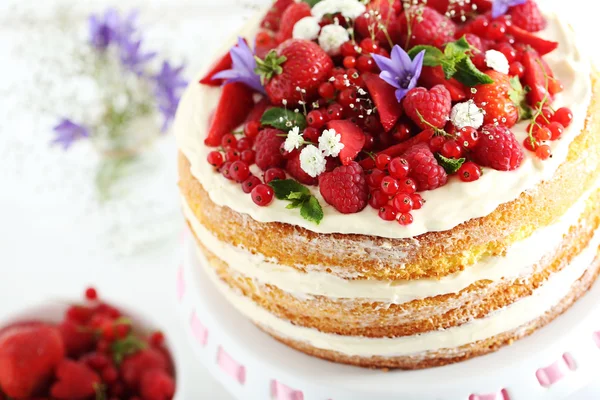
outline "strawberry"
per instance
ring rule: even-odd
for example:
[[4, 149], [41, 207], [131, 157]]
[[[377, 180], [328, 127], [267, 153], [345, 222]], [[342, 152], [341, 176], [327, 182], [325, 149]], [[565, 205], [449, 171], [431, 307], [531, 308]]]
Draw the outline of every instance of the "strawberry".
[[58, 327], [62, 336], [67, 355], [73, 357], [77, 357], [93, 348], [95, 340], [93, 331], [73, 321], [65, 320]]
[[294, 0], [276, 0], [272, 7], [269, 10], [261, 22], [261, 27], [274, 31], [277, 31], [279, 28], [282, 15], [286, 9], [294, 3]]
[[275, 36], [277, 41], [281, 43], [288, 39], [291, 39], [294, 26], [298, 21], [305, 17], [311, 16], [311, 8], [309, 4], [305, 2], [301, 2], [293, 4], [286, 9], [282, 15], [279, 30]]
[[275, 105], [283, 105], [285, 100], [288, 106], [295, 106], [301, 101], [309, 102], [317, 98], [319, 85], [328, 78], [333, 67], [333, 62], [324, 50], [315, 43], [307, 40], [297, 39], [290, 39], [281, 44], [276, 50], [269, 53], [264, 60], [257, 61], [258, 69], [265, 84], [265, 89], [270, 100]]
[[255, 145], [255, 159], [256, 165], [264, 171], [270, 168], [277, 167], [281, 167], [284, 163], [284, 158], [280, 151], [280, 147], [285, 140], [285, 132], [271, 128], [260, 130], [256, 138]]
[[454, 78], [447, 80], [441, 66], [431, 67], [423, 66], [420, 78], [420, 83], [424, 85], [427, 88], [431, 88], [441, 83], [449, 91], [452, 102], [459, 102], [466, 99], [468, 90], [465, 86]]
[[[399, 34], [398, 29], [399, 25], [397, 21], [397, 17], [392, 7], [393, 0], [373, 0], [367, 4], [367, 11], [355, 19], [354, 28], [361, 38], [369, 38], [375, 35], [375, 40], [383, 45], [388, 45], [388, 40], [386, 34], [386, 30], [391, 38], [396, 38]], [[376, 15], [369, 14], [372, 10]], [[385, 29], [380, 28], [381, 24]]]
[[437, 85], [428, 90], [422, 87], [413, 88], [408, 92], [403, 100], [403, 105], [406, 115], [411, 118], [413, 122], [423, 129], [430, 128], [432, 124], [435, 128], [442, 128], [446, 123], [450, 114], [452, 105], [450, 92], [442, 85]]
[[244, 122], [246, 118], [252, 110], [254, 106], [253, 95], [253, 90], [242, 83], [229, 83], [224, 86], [214, 115], [210, 124], [205, 142], [206, 146], [219, 146], [224, 135], [232, 131]]
[[153, 369], [143, 372], [140, 383], [140, 394], [144, 400], [170, 400], [174, 396], [175, 390], [175, 383], [172, 377], [167, 374], [163, 369]]
[[513, 36], [516, 43], [520, 43], [531, 46], [534, 49], [541, 55], [547, 54], [555, 50], [558, 46], [558, 42], [551, 41], [543, 39], [530, 32], [529, 32], [514, 25], [508, 25], [507, 28], [507, 33]]
[[61, 400], [67, 400], [84, 399], [94, 395], [96, 392], [96, 386], [101, 382], [99, 376], [85, 364], [66, 359], [61, 361], [56, 370], [56, 376], [57, 380], [51, 387], [50, 392], [53, 398]]
[[543, 30], [546, 26], [547, 22], [540, 11], [537, 3], [533, 0], [527, 0], [526, 2], [510, 8], [508, 15], [511, 15], [512, 24], [520, 28], [530, 32], [537, 32]]
[[519, 107], [512, 99], [518, 96], [512, 86], [508, 75], [492, 70], [485, 72], [495, 83], [478, 85], [475, 87], [477, 92], [473, 95], [473, 99], [477, 106], [485, 111], [484, 124], [491, 124], [497, 122], [504, 125], [509, 128], [515, 125], [519, 118]]
[[380, 121], [386, 132], [391, 130], [395, 125], [402, 113], [402, 108], [395, 95], [395, 89], [380, 78], [378, 75], [370, 73], [366, 73], [362, 75], [368, 91], [376, 106]]
[[254, 107], [248, 116], [246, 120], [246, 122], [256, 121], [260, 121], [265, 111], [270, 108], [271, 105], [268, 99], [269, 98], [263, 98], [257, 102], [254, 106]]
[[351, 162], [347, 164], [336, 168], [331, 172], [327, 172], [321, 175], [319, 179], [319, 186], [320, 192], [326, 202], [334, 207], [340, 212], [345, 214], [356, 213], [364, 209], [368, 203], [369, 190], [362, 167], [357, 162]]
[[333, 130], [341, 135], [340, 142], [344, 144], [344, 148], [339, 152], [339, 158], [343, 165], [347, 165], [352, 162], [363, 148], [366, 140], [365, 135], [359, 127], [353, 123], [347, 120], [334, 120], [327, 123], [328, 128]]
[[59, 331], [54, 327], [41, 323], [33, 322], [13, 325], [0, 331], [0, 391], [13, 398], [25, 398], [33, 396], [52, 376], [56, 367], [64, 357], [64, 345]]
[[481, 130], [481, 134], [476, 146], [471, 153], [474, 161], [480, 165], [490, 167], [497, 170], [504, 171], [511, 171], [516, 169], [520, 166], [523, 159], [523, 150], [513, 134], [506, 126], [490, 124], [484, 126]]
[[294, 178], [304, 185], [315, 185], [318, 183], [318, 179], [314, 178], [309, 175], [301, 168], [300, 163], [300, 152], [296, 151], [287, 161], [286, 168], [287, 172]]
[[137, 389], [140, 384], [144, 372], [154, 369], [158, 369], [166, 372], [170, 372], [170, 364], [168, 358], [158, 350], [150, 348], [147, 348], [125, 358], [121, 364], [121, 377], [125, 384], [132, 389]]
[[523, 54], [522, 63], [525, 69], [525, 73], [523, 77], [523, 83], [529, 87], [530, 89], [527, 95], [527, 100], [529, 105], [534, 108], [538, 107], [538, 103], [542, 102], [545, 97], [549, 95], [546, 84], [553, 80], [553, 75], [551, 69], [535, 51], [527, 51]]
[[212, 77], [219, 72], [233, 68], [232, 67], [232, 60], [231, 56], [229, 52], [228, 52], [218, 60], [217, 60], [206, 74], [199, 82], [199, 83], [210, 86], [220, 86], [223, 82], [223, 80], [217, 79], [213, 80]]
[[274, 35], [269, 32], [265, 31], [260, 31], [257, 35], [255, 39], [255, 46], [254, 51], [256, 56], [260, 58], [265, 58], [268, 53], [272, 50], [276, 48], [278, 44], [279, 44]]
[[453, 41], [456, 28], [456, 24], [444, 15], [429, 7], [422, 5], [415, 5], [407, 9], [400, 15], [398, 19], [400, 23], [400, 35], [402, 44], [408, 44], [407, 49], [417, 45], [432, 45], [437, 47], [441, 47], [448, 42]]

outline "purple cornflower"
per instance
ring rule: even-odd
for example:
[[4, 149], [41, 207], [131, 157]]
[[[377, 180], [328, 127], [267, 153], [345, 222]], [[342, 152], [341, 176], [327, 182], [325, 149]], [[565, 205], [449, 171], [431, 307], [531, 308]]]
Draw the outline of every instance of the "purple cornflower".
[[184, 88], [187, 83], [180, 74], [181, 74], [184, 68], [184, 65], [174, 68], [165, 60], [159, 73], [153, 77], [156, 83], [156, 92], [155, 92], [159, 108], [164, 117], [162, 129], [164, 133], [174, 117], [180, 98], [180, 89]]
[[515, 6], [523, 4], [527, 1], [525, 0], [493, 0], [492, 9], [492, 17], [497, 18], [507, 13], [508, 9]]
[[122, 41], [120, 44], [120, 55], [121, 63], [127, 68], [140, 76], [146, 63], [156, 56], [156, 52], [143, 53], [141, 50], [142, 39], [134, 40], [127, 39]]
[[380, 55], [372, 54], [372, 56], [381, 71], [380, 78], [390, 85], [396, 88], [396, 97], [399, 103], [403, 99], [407, 92], [416, 86], [421, 73], [425, 54], [425, 50], [419, 52], [413, 61], [410, 57], [400, 46], [395, 45], [391, 52], [391, 59]]
[[58, 144], [62, 145], [63, 149], [66, 150], [78, 139], [85, 138], [89, 136], [89, 132], [87, 128], [81, 125], [75, 123], [68, 119], [62, 119], [59, 124], [54, 127], [53, 130], [56, 134], [56, 136], [52, 142], [54, 144]]
[[243, 38], [239, 37], [237, 46], [231, 47], [230, 54], [232, 58], [232, 69], [222, 71], [214, 75], [212, 79], [224, 79], [225, 83], [240, 82], [259, 92], [266, 93], [261, 83], [260, 77], [255, 71], [257, 66], [254, 54]]

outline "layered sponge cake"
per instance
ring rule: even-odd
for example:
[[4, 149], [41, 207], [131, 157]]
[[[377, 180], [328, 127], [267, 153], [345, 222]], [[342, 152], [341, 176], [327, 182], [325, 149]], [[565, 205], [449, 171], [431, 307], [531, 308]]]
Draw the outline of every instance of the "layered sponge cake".
[[590, 288], [598, 275], [600, 236], [600, 152], [598, 78], [570, 26], [549, 10], [541, 11], [535, 1], [388, 1], [324, 0], [309, 3], [277, 0], [267, 12], [248, 22], [213, 65], [189, 87], [180, 104], [175, 126], [179, 149], [179, 182], [184, 214], [194, 236], [198, 254], [209, 277], [239, 312], [278, 340], [305, 353], [328, 360], [368, 367], [416, 369], [448, 364], [491, 352], [531, 333], [561, 314]]

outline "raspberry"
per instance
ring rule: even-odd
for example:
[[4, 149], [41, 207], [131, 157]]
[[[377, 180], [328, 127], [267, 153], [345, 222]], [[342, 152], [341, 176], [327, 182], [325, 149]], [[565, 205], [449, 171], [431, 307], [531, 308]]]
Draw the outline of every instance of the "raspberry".
[[446, 172], [438, 163], [430, 149], [425, 142], [414, 146], [405, 152], [403, 156], [408, 162], [410, 166], [409, 176], [415, 180], [417, 191], [433, 190], [446, 184], [448, 177]]
[[506, 126], [489, 124], [484, 126], [481, 130], [481, 134], [477, 146], [473, 149], [472, 156], [473, 160], [480, 165], [490, 167], [497, 170], [506, 171], [514, 170], [519, 167], [523, 159], [523, 152], [513, 133]]
[[368, 202], [369, 192], [362, 167], [357, 162], [350, 162], [348, 165], [337, 167], [333, 171], [322, 174], [319, 179], [320, 192], [326, 202], [334, 207], [340, 212], [345, 214], [356, 213], [364, 209]]
[[255, 148], [256, 152], [255, 157], [256, 165], [263, 170], [266, 170], [272, 167], [280, 167], [284, 164], [284, 159], [280, 152], [280, 147], [284, 140], [285, 133], [276, 129], [268, 128], [259, 132], [255, 144]]
[[450, 114], [452, 105], [450, 92], [442, 85], [437, 85], [429, 90], [422, 87], [414, 88], [407, 93], [403, 101], [403, 106], [406, 113], [417, 125], [423, 129], [428, 129], [430, 124], [438, 128], [442, 128], [446, 123]]
[[293, 156], [287, 161], [286, 170], [290, 175], [301, 183], [305, 185], [315, 185], [318, 183], [318, 179], [314, 178], [309, 175], [301, 168], [300, 163], [300, 152], [295, 152]]
[[270, 168], [265, 172], [264, 177], [265, 183], [268, 183], [272, 181], [277, 179], [282, 180], [286, 178], [286, 175], [284, 171], [280, 168]]
[[528, 0], [523, 4], [515, 6], [510, 9], [509, 14], [512, 18], [512, 23], [516, 26], [530, 32], [537, 32], [543, 30], [546, 26], [546, 21], [539, 9], [538, 6], [534, 0]]
[[64, 400], [73, 399], [87, 398], [94, 395], [96, 385], [100, 384], [100, 377], [91, 369], [86, 364], [65, 359], [56, 367], [56, 381], [50, 389], [50, 393], [53, 398]]
[[[402, 39], [401, 43], [409, 43], [408, 48], [418, 45], [432, 45], [436, 47], [441, 47], [445, 44], [453, 40], [456, 29], [455, 23], [445, 16], [433, 9], [422, 5], [417, 5], [409, 8], [401, 14], [398, 20], [401, 22], [400, 31]], [[409, 31], [411, 36], [408, 38]]]
[[127, 386], [132, 389], [136, 389], [140, 383], [143, 373], [151, 369], [159, 369], [164, 371], [168, 371], [170, 366], [169, 361], [165, 355], [159, 351], [151, 348], [147, 348], [125, 358], [121, 364], [120, 370], [122, 379]]
[[480, 37], [472, 33], [466, 33], [464, 36], [468, 43], [473, 47], [477, 49], [481, 52], [485, 52], [487, 50], [486, 49], [483, 45], [482, 41]]

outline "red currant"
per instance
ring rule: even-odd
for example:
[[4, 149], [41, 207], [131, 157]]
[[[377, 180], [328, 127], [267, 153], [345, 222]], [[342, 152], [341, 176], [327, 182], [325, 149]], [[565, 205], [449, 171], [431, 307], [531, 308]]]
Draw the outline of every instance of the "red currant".
[[96, 289], [92, 287], [90, 287], [85, 290], [85, 298], [90, 301], [94, 301], [97, 300], [98, 296]]
[[212, 151], [208, 154], [207, 159], [208, 163], [213, 166], [217, 168], [219, 168], [223, 163], [224, 162], [223, 157], [221, 153], [217, 151]]
[[445, 137], [439, 136], [434, 136], [434, 137], [430, 139], [429, 144], [431, 151], [435, 153], [439, 152], [446, 141]]
[[458, 134], [460, 142], [463, 148], [468, 149], [473, 149], [479, 141], [479, 133], [475, 128], [471, 127], [466, 127], [459, 129]]
[[406, 193], [399, 193], [394, 196], [392, 201], [392, 205], [398, 212], [403, 213], [410, 212], [413, 208], [413, 204], [412, 199], [410, 195]]
[[507, 43], [501, 43], [496, 46], [496, 50], [500, 52], [505, 56], [509, 63], [511, 63], [516, 60], [517, 56], [517, 53], [513, 46]]
[[333, 103], [328, 106], [327, 110], [327, 114], [328, 120], [332, 121], [333, 120], [338, 120], [342, 119], [343, 115], [343, 108], [340, 104], [336, 103]]
[[306, 119], [309, 126], [318, 129], [322, 127], [325, 123], [326, 122], [324, 117], [320, 110], [313, 110], [308, 113], [308, 114]]
[[373, 149], [375, 140], [373, 136], [374, 135], [368, 134], [370, 133], [365, 133], [365, 143], [363, 147], [364, 150], [369, 151]]
[[396, 215], [397, 220], [400, 225], [405, 226], [409, 225], [413, 223], [413, 217], [411, 213], [407, 212], [403, 212]]
[[477, 53], [472, 57], [472, 61], [477, 68], [481, 70], [485, 70], [488, 68], [487, 65], [485, 58], [485, 54], [481, 53]]
[[343, 60], [343, 64], [345, 68], [354, 68], [356, 65], [356, 58], [353, 56], [345, 56]]
[[345, 89], [341, 91], [338, 95], [338, 96], [337, 100], [340, 105], [345, 108], [349, 108], [351, 104], [355, 104], [356, 102], [357, 96], [356, 89], [354, 88], [345, 88]]
[[473, 33], [479, 36], [483, 35], [487, 30], [490, 24], [490, 22], [487, 15], [481, 15], [477, 17], [476, 17], [470, 25], [469, 27], [472, 33]]
[[286, 175], [282, 168], [270, 168], [265, 172], [264, 176], [265, 184], [277, 179], [282, 180], [286, 179]]
[[399, 192], [404, 193], [412, 194], [416, 192], [416, 184], [414, 180], [410, 178], [407, 178], [400, 181], [399, 182]]
[[523, 142], [523, 146], [528, 150], [533, 152], [537, 151], [535, 150], [539, 147], [539, 143], [534, 137], [533, 141], [530, 137], [526, 137]]
[[319, 86], [318, 91], [319, 95], [323, 98], [327, 100], [331, 100], [331, 99], [335, 98], [335, 92], [336, 90], [334, 86], [331, 82], [324, 82]]
[[234, 180], [233, 179], [230, 174], [230, 167], [232, 164], [232, 162], [228, 161], [224, 163], [223, 163], [220, 169], [221, 174], [226, 178], [230, 180]]
[[383, 178], [386, 176], [384, 171], [377, 169], [373, 169], [366, 177], [366, 181], [369, 187], [374, 188], [379, 188], [381, 185]]
[[358, 54], [356, 48], [356, 43], [352, 41], [346, 41], [348, 42], [344, 42], [341, 46], [340, 49], [342, 56], [354, 56]]
[[504, 23], [497, 21], [493, 21], [489, 26], [486, 31], [486, 36], [488, 39], [495, 40], [499, 40], [503, 38], [506, 33], [506, 26]]
[[244, 133], [246, 137], [252, 138], [256, 137], [258, 134], [260, 126], [260, 122], [258, 121], [250, 121], [245, 125], [244, 129]]
[[370, 38], [365, 38], [360, 42], [360, 46], [364, 53], [371, 53], [376, 52], [379, 47], [377, 43], [373, 40]]
[[417, 210], [422, 208], [425, 202], [425, 201], [422, 197], [422, 196], [416, 193], [414, 193], [410, 195], [413, 203], [413, 210]]
[[261, 207], [269, 205], [273, 199], [274, 194], [273, 189], [269, 186], [265, 184], [260, 184], [253, 188], [251, 193], [251, 197], [255, 204]]
[[233, 149], [230, 149], [226, 151], [226, 160], [229, 162], [234, 162], [240, 160], [240, 154], [238, 151]]
[[512, 76], [516, 76], [520, 78], [524, 77], [525, 69], [523, 65], [523, 64], [517, 61], [516, 61], [512, 63], [511, 62], [509, 69], [509, 75]]
[[551, 136], [550, 140], [557, 140], [564, 132], [564, 127], [561, 123], [557, 122], [552, 122], [547, 126], [551, 133]]
[[553, 95], [562, 92], [564, 89], [564, 85], [560, 81], [555, 78], [551, 78], [549, 82], [548, 87], [549, 92]]
[[333, 84], [335, 88], [336, 89], [340, 91], [343, 90], [349, 86], [349, 83], [348, 79], [343, 76], [345, 75], [337, 75], [334, 80]]
[[402, 142], [406, 140], [411, 137], [411, 130], [409, 125], [404, 123], [399, 123], [394, 129], [392, 135], [393, 139], [398, 142]]
[[226, 149], [232, 149], [236, 148], [237, 141], [236, 137], [232, 134], [226, 134], [222, 137], [221, 142], [221, 146]]
[[154, 347], [160, 347], [163, 345], [164, 341], [164, 335], [161, 331], [157, 331], [152, 333], [149, 339], [149, 343]]
[[409, 165], [406, 159], [398, 157], [394, 157], [390, 162], [388, 166], [389, 174], [394, 178], [400, 180], [404, 178], [408, 175], [409, 169]]
[[557, 110], [554, 115], [552, 119], [552, 121], [557, 122], [563, 125], [564, 128], [567, 128], [571, 123], [574, 117], [572, 112], [569, 108], [565, 107], [562, 107]]
[[541, 144], [536, 150], [536, 155], [539, 159], [544, 160], [545, 160], [551, 157], [551, 150], [550, 146], [546, 144]]
[[389, 205], [385, 205], [379, 209], [379, 217], [383, 219], [383, 220], [390, 221], [394, 220], [396, 216], [396, 212], [394, 208]]
[[248, 165], [250, 165], [254, 164], [255, 160], [255, 151], [253, 150], [248, 149], [241, 152], [240, 156], [240, 160], [244, 162]]
[[241, 152], [242, 151], [246, 150], [251, 149], [253, 144], [253, 140], [251, 138], [247, 137], [241, 137], [237, 142], [237, 150]]
[[303, 135], [304, 139], [310, 142], [317, 143], [320, 135], [320, 131], [313, 127], [308, 127], [304, 130]]
[[119, 374], [117, 370], [114, 366], [108, 366], [103, 369], [101, 374], [103, 382], [110, 385], [111, 384], [117, 381]]
[[360, 55], [357, 60], [356, 67], [359, 71], [364, 73], [367, 72], [373, 72], [376, 66], [374, 61], [371, 56], [364, 55]]
[[541, 127], [535, 131], [534, 136], [534, 137], [540, 141], [546, 141], [551, 139], [552, 135], [552, 133], [548, 127]]
[[399, 187], [398, 181], [392, 177], [390, 176], [385, 176], [382, 180], [381, 185], [381, 189], [386, 195], [391, 196], [395, 195], [398, 191]]
[[464, 163], [457, 172], [460, 179], [464, 182], [471, 182], [479, 179], [481, 175], [481, 170], [479, 166], [473, 162], [468, 161]]
[[254, 188], [258, 185], [261, 184], [261, 180], [257, 177], [255, 176], [251, 176], [245, 180], [242, 184], [242, 190], [246, 193], [251, 193]]
[[388, 203], [389, 197], [384, 193], [380, 190], [375, 190], [370, 193], [369, 204], [375, 209], [379, 209], [384, 206]]
[[451, 139], [447, 141], [446, 141], [442, 147], [441, 152], [441, 153], [444, 157], [451, 158], [460, 158], [460, 157], [462, 153], [462, 148], [455, 140]]
[[381, 170], [386, 170], [391, 160], [391, 158], [389, 155], [385, 154], [381, 153], [383, 154], [378, 154], [375, 158], [376, 167]]
[[239, 183], [243, 182], [249, 177], [250, 173], [248, 166], [245, 162], [239, 160], [232, 163], [229, 169], [229, 174], [233, 180]]

